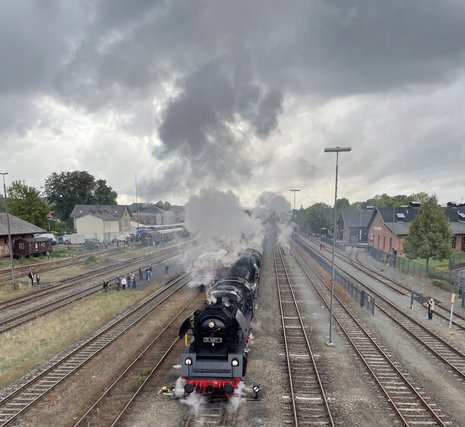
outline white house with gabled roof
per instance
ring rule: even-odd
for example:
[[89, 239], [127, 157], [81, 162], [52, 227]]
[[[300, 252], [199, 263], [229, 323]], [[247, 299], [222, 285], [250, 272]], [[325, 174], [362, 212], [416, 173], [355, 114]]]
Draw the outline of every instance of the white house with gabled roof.
[[130, 227], [131, 215], [127, 205], [76, 205], [71, 214], [74, 221], [74, 227], [77, 233], [84, 236], [87, 239], [95, 239], [104, 242], [110, 242], [116, 239], [119, 240], [127, 238], [130, 233]]

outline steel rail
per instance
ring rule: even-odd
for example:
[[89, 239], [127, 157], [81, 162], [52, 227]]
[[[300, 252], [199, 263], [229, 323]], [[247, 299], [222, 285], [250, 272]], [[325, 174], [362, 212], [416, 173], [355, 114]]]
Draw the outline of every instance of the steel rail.
[[[421, 394], [418, 387], [412, 384], [398, 366], [384, 351], [373, 337], [357, 319], [348, 307], [335, 294], [336, 308], [335, 319], [346, 337], [386, 397], [389, 403], [405, 426], [415, 426], [423, 422], [430, 425], [433, 421], [436, 425], [443, 427], [450, 425], [449, 421], [442, 420], [441, 416]], [[303, 256], [299, 253], [298, 261], [313, 287], [317, 291], [325, 305], [329, 308], [329, 303], [319, 287], [321, 286], [329, 294], [329, 287]], [[423, 408], [423, 412], [414, 413], [411, 400], [412, 396]], [[430, 421], [423, 419], [426, 413], [431, 416]], [[403, 392], [396, 394], [400, 388]], [[405, 394], [410, 391], [410, 396]], [[315, 283], [320, 282], [320, 286]]]
[[[334, 422], [326, 395], [316, 362], [311, 344], [307, 334], [303, 319], [281, 248], [273, 248], [273, 257], [274, 261], [283, 336], [284, 341], [294, 420], [296, 427], [302, 424], [319, 426], [323, 424], [334, 427]], [[291, 355], [290, 340], [292, 338], [300, 344], [305, 344], [305, 349], [297, 355], [308, 357], [309, 363], [302, 362], [302, 358], [296, 358]], [[297, 390], [293, 377], [298, 374], [303, 375], [306, 379], [304, 389]], [[305, 411], [310, 408], [313, 416], [305, 418]], [[297, 404], [298, 398], [306, 403], [303, 409], [304, 403]], [[290, 319], [297, 318], [298, 326]], [[295, 354], [298, 350], [293, 346], [292, 350]], [[299, 420], [300, 415], [305, 421]], [[289, 301], [283, 301], [289, 298], [288, 293], [290, 297]], [[319, 404], [323, 401], [323, 407]], [[289, 335], [292, 330], [293, 336]], [[279, 283], [281, 278], [283, 284]]]

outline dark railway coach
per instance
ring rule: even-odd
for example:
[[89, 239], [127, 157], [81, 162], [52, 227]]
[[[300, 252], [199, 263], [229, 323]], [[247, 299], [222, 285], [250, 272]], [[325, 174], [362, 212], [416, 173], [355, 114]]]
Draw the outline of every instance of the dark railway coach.
[[46, 255], [47, 253], [52, 251], [52, 246], [50, 238], [40, 237], [36, 237], [34, 238], [23, 238], [14, 240], [13, 251], [13, 255], [15, 258], [24, 257]]

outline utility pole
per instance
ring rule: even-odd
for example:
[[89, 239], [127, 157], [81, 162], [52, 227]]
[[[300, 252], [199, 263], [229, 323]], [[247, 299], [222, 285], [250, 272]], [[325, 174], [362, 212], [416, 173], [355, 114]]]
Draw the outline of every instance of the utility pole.
[[[301, 190], [299, 189], [291, 189], [290, 191], [294, 193], [294, 199], [293, 216], [293, 220], [294, 218], [295, 212], [296, 196], [296, 192], [298, 192]], [[294, 233], [294, 229], [293, 231], [292, 238], [294, 249], [294, 256], [295, 254], [295, 246]]]
[[16, 285], [15, 274], [13, 256], [13, 251], [10, 225], [8, 209], [7, 204], [7, 195], [5, 181], [5, 176], [9, 173], [5, 172], [4, 173], [0, 173], [2, 176], [3, 180], [3, 184], [5, 203], [5, 209], [7, 221], [8, 238], [9, 246], [9, 253], [11, 268], [11, 274], [14, 288], [16, 289]]
[[135, 182], [136, 200], [137, 214], [136, 218], [137, 222], [136, 229], [136, 237], [138, 236], [139, 222], [139, 212], [138, 195], [137, 177], [137, 174], [135, 174]]
[[331, 286], [330, 309], [329, 336], [329, 340], [326, 345], [333, 346], [334, 344], [332, 338], [333, 309], [334, 290], [335, 268], [335, 256], [336, 236], [337, 214], [337, 194], [338, 172], [338, 158], [340, 152], [347, 152], [351, 151], [351, 147], [338, 147], [325, 148], [324, 152], [336, 153], [336, 161], [335, 184], [334, 209], [333, 230], [333, 242], [331, 266]]

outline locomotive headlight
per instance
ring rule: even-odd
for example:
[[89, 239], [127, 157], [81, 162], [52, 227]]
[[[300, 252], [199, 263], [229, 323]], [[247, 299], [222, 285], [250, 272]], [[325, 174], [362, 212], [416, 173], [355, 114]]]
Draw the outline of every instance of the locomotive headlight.
[[239, 364], [239, 363], [238, 359], [232, 359], [231, 364], [233, 367], [237, 367]]
[[190, 358], [186, 358], [184, 364], [190, 366], [188, 365], [192, 365], [192, 359]]
[[215, 327], [215, 323], [214, 321], [210, 321], [208, 324], [208, 326], [211, 330], [212, 329]]

